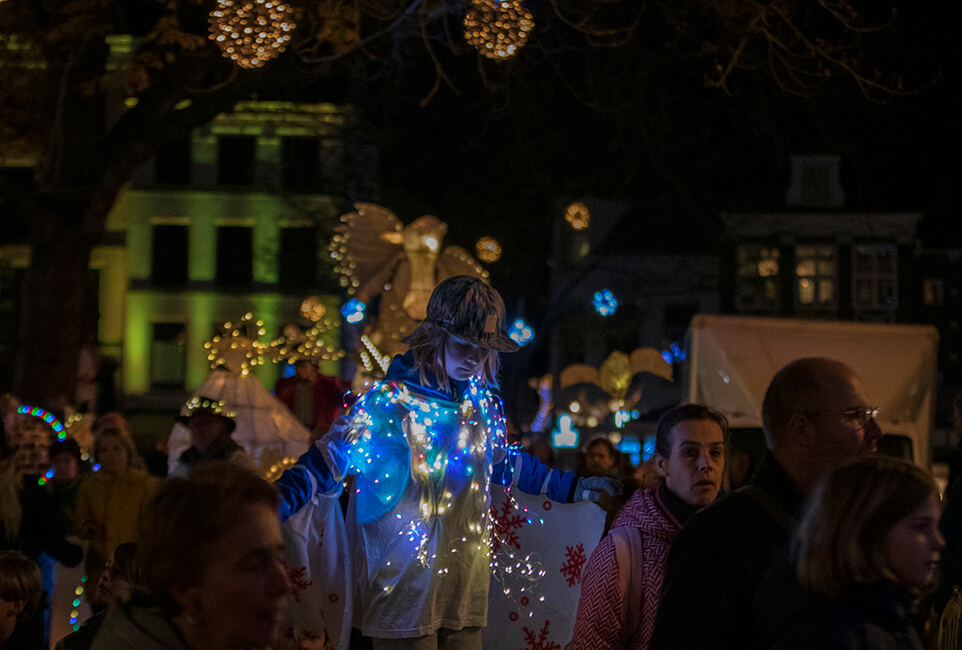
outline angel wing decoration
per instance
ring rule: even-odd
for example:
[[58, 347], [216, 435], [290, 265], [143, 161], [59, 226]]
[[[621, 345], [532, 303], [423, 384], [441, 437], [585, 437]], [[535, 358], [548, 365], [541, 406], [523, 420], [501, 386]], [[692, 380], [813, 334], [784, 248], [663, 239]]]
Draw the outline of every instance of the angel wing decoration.
[[406, 226], [388, 209], [374, 204], [357, 203], [354, 211], [342, 216], [330, 249], [338, 264], [335, 269], [341, 276], [341, 284], [360, 301], [368, 305], [378, 297], [377, 315], [370, 320], [365, 330], [367, 337], [379, 351], [391, 357], [407, 350], [402, 340], [425, 316], [428, 299], [435, 286], [441, 281], [454, 275], [471, 275], [486, 279], [489, 273], [463, 249], [456, 246], [441, 248], [449, 226], [433, 216], [425, 215]]

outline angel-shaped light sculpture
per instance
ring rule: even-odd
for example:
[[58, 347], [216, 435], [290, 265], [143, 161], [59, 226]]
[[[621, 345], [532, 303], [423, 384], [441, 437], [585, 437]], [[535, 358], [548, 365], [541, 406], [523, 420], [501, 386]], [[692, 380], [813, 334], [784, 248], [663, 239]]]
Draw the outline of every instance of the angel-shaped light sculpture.
[[369, 318], [364, 333], [366, 337], [365, 346], [372, 345], [383, 355], [389, 358], [406, 350], [406, 346], [402, 341], [426, 315], [427, 302], [435, 286], [444, 279], [457, 275], [469, 275], [486, 279], [489, 273], [466, 251], [459, 246], [442, 246], [448, 225], [431, 215], [421, 216], [406, 227], [389, 209], [373, 204], [357, 203], [353, 212], [343, 215], [330, 247], [331, 253], [338, 263], [336, 269], [349, 293], [366, 305], [378, 298], [377, 315]]
[[[631, 390], [633, 378], [639, 374], [645, 372], [668, 381], [672, 381], [672, 366], [663, 359], [660, 352], [652, 348], [639, 348], [628, 354], [618, 351], [612, 352], [602, 365], [598, 368], [582, 364], [575, 364], [567, 367], [559, 374], [560, 391], [570, 387], [579, 387], [576, 399], [560, 403], [560, 398], [556, 397], [559, 408], [563, 408], [570, 412], [576, 424], [593, 428], [603, 423], [609, 416], [613, 418], [616, 427], [621, 428], [634, 417], [643, 397], [641, 387]], [[595, 387], [595, 396], [599, 390], [605, 395], [601, 399], [591, 396], [586, 388]]]

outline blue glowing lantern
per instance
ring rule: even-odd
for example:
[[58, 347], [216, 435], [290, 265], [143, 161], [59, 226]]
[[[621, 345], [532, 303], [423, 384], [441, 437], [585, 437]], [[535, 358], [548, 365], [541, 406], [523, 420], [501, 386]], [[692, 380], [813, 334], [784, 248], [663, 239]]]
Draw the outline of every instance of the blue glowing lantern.
[[508, 332], [510, 338], [516, 342], [519, 346], [523, 346], [530, 342], [534, 336], [534, 331], [526, 322], [519, 318], [520, 319], [515, 320]]
[[616, 311], [618, 304], [617, 300], [610, 290], [606, 289], [602, 289], [594, 294], [593, 304], [597, 312], [603, 316], [610, 316]]
[[552, 431], [552, 445], [557, 448], [573, 448], [578, 446], [580, 431], [575, 427], [571, 416], [565, 413], [561, 415], [557, 418], [557, 428]]
[[362, 302], [355, 298], [350, 298], [341, 308], [341, 313], [347, 322], [353, 324], [357, 323], [364, 319], [366, 305]]

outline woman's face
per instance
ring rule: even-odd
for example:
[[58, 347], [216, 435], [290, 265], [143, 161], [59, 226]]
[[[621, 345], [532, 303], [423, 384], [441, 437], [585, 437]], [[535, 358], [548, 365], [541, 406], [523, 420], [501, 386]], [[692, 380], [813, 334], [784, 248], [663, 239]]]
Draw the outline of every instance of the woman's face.
[[194, 618], [198, 629], [202, 629], [218, 647], [240, 648], [270, 646], [276, 640], [280, 619], [290, 589], [290, 585], [284, 563], [284, 546], [277, 513], [264, 503], [243, 505], [233, 518], [234, 524], [223, 537], [215, 542], [209, 551], [211, 561], [198, 583], [185, 589], [177, 599], [186, 612]]
[[100, 465], [100, 470], [110, 474], [120, 474], [126, 471], [129, 465], [129, 457], [128, 452], [123, 442], [115, 435], [104, 436], [98, 445], [96, 454], [97, 460]]
[[665, 478], [667, 488], [688, 504], [700, 508], [713, 502], [719, 491], [725, 464], [725, 444], [723, 431], [717, 423], [711, 420], [689, 420], [680, 422], [671, 429], [672, 448], [670, 458], [666, 459], [656, 456], [656, 461], [661, 472]]
[[932, 584], [937, 570], [941, 550], [945, 545], [945, 541], [939, 530], [940, 507], [936, 495], [932, 494], [927, 500], [914, 511], [896, 523], [884, 538], [884, 555], [887, 568], [893, 573], [900, 584], [912, 590], [920, 590]]
[[490, 351], [475, 344], [449, 334], [444, 350], [444, 369], [449, 378], [456, 381], [465, 381], [479, 372]]
[[97, 586], [97, 602], [101, 604], [108, 604], [115, 595], [125, 588], [128, 584], [118, 573], [114, 565], [114, 560], [111, 556], [100, 576]]

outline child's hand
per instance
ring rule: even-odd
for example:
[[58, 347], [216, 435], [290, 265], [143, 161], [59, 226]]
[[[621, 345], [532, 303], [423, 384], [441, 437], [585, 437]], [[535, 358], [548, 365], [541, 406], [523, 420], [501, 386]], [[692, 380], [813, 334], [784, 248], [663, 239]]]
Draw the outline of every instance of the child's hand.
[[601, 501], [603, 493], [612, 496], [621, 494], [623, 490], [621, 483], [614, 479], [606, 477], [586, 477], [579, 479], [575, 489], [574, 502], [586, 500], [596, 503]]

